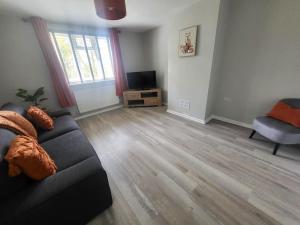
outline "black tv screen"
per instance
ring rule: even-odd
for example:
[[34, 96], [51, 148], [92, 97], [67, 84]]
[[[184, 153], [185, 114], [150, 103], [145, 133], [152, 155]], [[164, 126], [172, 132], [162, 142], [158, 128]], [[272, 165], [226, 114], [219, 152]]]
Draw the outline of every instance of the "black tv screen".
[[147, 89], [156, 88], [156, 72], [154, 71], [144, 71], [142, 72], [135, 72], [127, 73], [127, 77], [128, 87], [130, 89], [139, 89], [137, 90], [143, 89]]

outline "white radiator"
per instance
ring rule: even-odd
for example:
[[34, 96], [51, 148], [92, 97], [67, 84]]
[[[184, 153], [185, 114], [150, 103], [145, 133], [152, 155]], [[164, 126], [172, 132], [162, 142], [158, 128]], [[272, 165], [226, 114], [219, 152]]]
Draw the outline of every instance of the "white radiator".
[[76, 100], [79, 112], [84, 113], [110, 106], [115, 105], [120, 103], [119, 97], [116, 96], [115, 87], [114, 81], [104, 81], [102, 82], [98, 82], [75, 85], [71, 87], [74, 93]]

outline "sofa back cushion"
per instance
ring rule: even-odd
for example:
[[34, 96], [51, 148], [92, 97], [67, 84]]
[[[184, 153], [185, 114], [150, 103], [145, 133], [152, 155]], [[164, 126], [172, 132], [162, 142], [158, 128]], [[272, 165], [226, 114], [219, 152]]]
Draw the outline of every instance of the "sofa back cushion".
[[6, 160], [4, 160], [4, 158], [8, 151], [11, 142], [16, 136], [16, 134], [11, 131], [8, 130], [3, 128], [0, 128], [0, 199], [8, 198], [8, 197], [21, 190], [33, 182], [32, 181], [31, 179], [24, 175], [22, 175], [12, 178], [8, 176], [8, 164]]
[[22, 106], [17, 105], [13, 103], [7, 103], [3, 105], [2, 106], [0, 109], [0, 110], [11, 111], [15, 112], [21, 115], [26, 118], [26, 111], [24, 107]]

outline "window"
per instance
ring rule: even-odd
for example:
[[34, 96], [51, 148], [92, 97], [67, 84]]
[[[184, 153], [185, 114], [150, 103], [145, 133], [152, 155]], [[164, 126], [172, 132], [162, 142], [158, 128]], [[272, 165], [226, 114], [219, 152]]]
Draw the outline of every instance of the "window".
[[111, 54], [110, 44], [109, 40], [107, 36], [99, 36], [76, 34], [50, 32], [50, 36], [56, 52], [59, 58], [66, 75], [70, 85], [74, 84], [106, 80], [113, 80], [114, 77]]

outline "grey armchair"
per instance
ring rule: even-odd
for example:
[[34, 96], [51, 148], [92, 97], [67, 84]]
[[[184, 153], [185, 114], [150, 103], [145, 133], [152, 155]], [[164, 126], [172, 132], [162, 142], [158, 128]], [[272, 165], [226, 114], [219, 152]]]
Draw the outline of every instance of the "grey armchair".
[[[279, 149], [281, 144], [286, 144], [291, 145], [296, 144], [300, 144], [300, 128], [298, 128], [294, 126], [267, 116], [263, 116], [255, 119], [253, 123], [253, 130], [249, 138], [252, 139], [256, 132], [269, 139], [275, 143], [274, 149], [273, 151], [273, 155], [276, 155], [278, 150]], [[285, 103], [294, 108], [296, 108], [300, 109], [300, 99], [282, 99], [284, 100], [280, 100]]]

